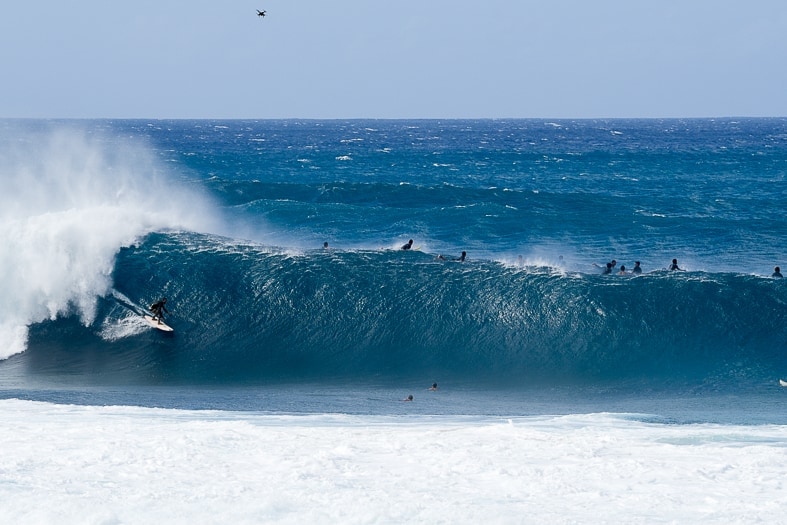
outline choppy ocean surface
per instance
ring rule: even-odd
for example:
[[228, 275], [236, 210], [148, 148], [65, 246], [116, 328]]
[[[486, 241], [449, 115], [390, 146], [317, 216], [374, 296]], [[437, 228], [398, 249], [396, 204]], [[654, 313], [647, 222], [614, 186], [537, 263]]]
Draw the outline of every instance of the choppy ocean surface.
[[[18, 428], [1, 436], [6, 451], [0, 493], [21, 503], [0, 510], [0, 516], [17, 521], [79, 522], [82, 499], [95, 506], [88, 522], [193, 522], [197, 516], [234, 517], [235, 522], [475, 522], [496, 514], [500, 523], [519, 523], [526, 512], [537, 522], [747, 522], [778, 517], [774, 501], [787, 471], [787, 391], [778, 381], [787, 377], [787, 282], [770, 275], [786, 262], [787, 118], [678, 120], [268, 121], [0, 121], [0, 414]], [[174, 335], [150, 329], [139, 314], [164, 295]], [[195, 456], [212, 456], [213, 471], [173, 474], [187, 461], [173, 441]], [[135, 503], [169, 492], [173, 500], [144, 508]], [[105, 499], [111, 485], [128, 489], [115, 505]], [[128, 435], [138, 430], [154, 437], [156, 450]], [[61, 510], [32, 509], [38, 500], [62, 501]], [[268, 456], [251, 454], [247, 447], [264, 440]], [[640, 261], [643, 273], [618, 275]], [[77, 465], [91, 465], [79, 480], [72, 474]], [[199, 486], [212, 484], [189, 495], [183, 484]], [[602, 268], [615, 259], [615, 271], [605, 276]], [[683, 271], [667, 270], [674, 258]], [[423, 474], [434, 482], [411, 482]]]

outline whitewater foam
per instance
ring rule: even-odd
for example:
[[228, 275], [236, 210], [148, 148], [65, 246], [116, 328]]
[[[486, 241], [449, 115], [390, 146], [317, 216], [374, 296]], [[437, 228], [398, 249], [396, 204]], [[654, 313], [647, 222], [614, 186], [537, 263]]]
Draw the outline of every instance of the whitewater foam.
[[643, 422], [626, 415], [603, 414], [503, 418], [409, 416], [405, 417], [348, 416], [333, 414], [301, 416], [120, 407], [83, 407], [3, 399], [0, 403], [0, 440], [3, 444], [0, 519], [6, 523], [455, 523], [641, 523], [742, 523], [781, 522], [786, 439], [784, 425], [664, 425]]
[[143, 234], [162, 229], [188, 229], [207, 232], [217, 227], [218, 221], [207, 198], [178, 182], [172, 173], [163, 170], [143, 145], [110, 137], [90, 137], [75, 127], [50, 128], [36, 133], [19, 131], [11, 127], [0, 141], [0, 173], [5, 189], [0, 196], [0, 316], [0, 360], [25, 350], [29, 324], [75, 312], [87, 327], [95, 321], [97, 298], [109, 293], [116, 255], [121, 247], [132, 245]]
[[138, 315], [134, 315], [129, 312], [123, 317], [119, 319], [115, 319], [107, 318], [102, 325], [99, 336], [106, 341], [111, 342], [115, 341], [141, 333], [151, 327]]

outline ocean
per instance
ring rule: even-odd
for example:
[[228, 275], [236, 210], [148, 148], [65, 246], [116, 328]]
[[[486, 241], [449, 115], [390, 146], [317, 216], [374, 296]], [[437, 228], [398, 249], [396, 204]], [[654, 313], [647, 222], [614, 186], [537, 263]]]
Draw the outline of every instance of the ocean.
[[[786, 262], [787, 118], [639, 120], [0, 120], [0, 418], [1, 521], [36, 523], [477, 523], [750, 523], [781, 519], [780, 496], [787, 467], [787, 374], [787, 283], [771, 274]], [[166, 296], [171, 335], [151, 328], [140, 316]]]

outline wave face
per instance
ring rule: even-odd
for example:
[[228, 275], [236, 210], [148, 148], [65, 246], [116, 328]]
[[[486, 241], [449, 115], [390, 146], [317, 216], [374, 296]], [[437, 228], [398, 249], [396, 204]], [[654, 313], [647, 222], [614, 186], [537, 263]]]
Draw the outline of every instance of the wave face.
[[[787, 122], [780, 118], [738, 121], [226, 121], [88, 121], [80, 123], [4, 122], [2, 176], [8, 190], [2, 193], [0, 343], [0, 374], [16, 374], [25, 380], [155, 384], [188, 383], [238, 384], [275, 381], [334, 381], [459, 378], [486, 384], [633, 382], [709, 384], [720, 389], [743, 382], [771, 381], [784, 370], [787, 287], [769, 274], [784, 256], [783, 187], [787, 163]], [[139, 318], [145, 307], [166, 294], [174, 336], [149, 329]], [[630, 268], [639, 259], [647, 273], [641, 276], [602, 276], [596, 266], [615, 257]], [[674, 256], [688, 272], [661, 271]], [[464, 250], [469, 254], [465, 263], [450, 260]], [[410, 237], [416, 250], [397, 250]]]
[[[492, 261], [441, 261], [426, 253], [393, 251], [318, 251], [295, 254], [272, 252], [263, 246], [228, 244], [225, 239], [189, 234], [152, 234], [137, 246], [122, 250], [115, 265], [115, 294], [101, 300], [96, 320], [87, 328], [60, 323], [46, 323], [32, 334], [30, 355], [43, 353], [45, 361], [30, 362], [32, 369], [57, 373], [119, 375], [125, 380], [237, 383], [271, 380], [455, 377], [484, 383], [527, 384], [540, 381], [695, 380], [699, 378], [726, 381], [731, 377], [766, 378], [782, 363], [786, 329], [783, 285], [771, 279], [737, 274], [680, 273], [657, 272], [637, 277], [586, 275], [548, 267], [515, 267]], [[171, 337], [149, 330], [140, 321], [133, 304], [152, 302], [160, 292], [170, 297], [171, 321], [177, 332]], [[93, 348], [88, 360], [83, 349]]]

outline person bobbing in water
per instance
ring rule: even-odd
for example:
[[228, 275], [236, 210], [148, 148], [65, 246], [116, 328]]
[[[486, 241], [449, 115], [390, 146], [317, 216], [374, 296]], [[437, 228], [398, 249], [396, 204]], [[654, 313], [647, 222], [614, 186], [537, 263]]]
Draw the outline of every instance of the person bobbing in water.
[[158, 324], [161, 324], [163, 319], [163, 312], [169, 313], [165, 306], [167, 302], [167, 298], [163, 297], [162, 299], [156, 302], [150, 306], [150, 311], [153, 312], [153, 320], [158, 320]]

